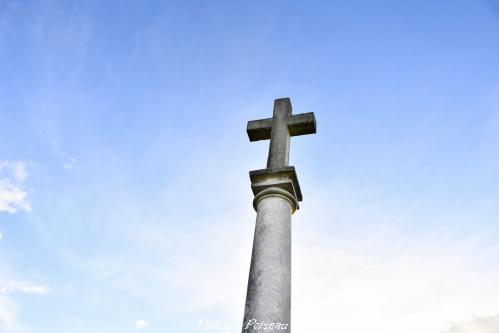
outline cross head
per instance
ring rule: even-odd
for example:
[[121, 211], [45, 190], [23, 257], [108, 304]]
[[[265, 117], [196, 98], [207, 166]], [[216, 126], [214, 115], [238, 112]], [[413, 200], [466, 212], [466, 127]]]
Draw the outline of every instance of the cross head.
[[247, 125], [247, 132], [250, 142], [270, 139], [269, 151], [267, 163], [267, 169], [276, 169], [289, 165], [289, 159], [290, 137], [299, 135], [316, 134], [316, 120], [313, 112], [293, 115], [291, 103], [289, 98], [281, 98], [274, 101], [273, 117], [259, 120], [249, 121]]

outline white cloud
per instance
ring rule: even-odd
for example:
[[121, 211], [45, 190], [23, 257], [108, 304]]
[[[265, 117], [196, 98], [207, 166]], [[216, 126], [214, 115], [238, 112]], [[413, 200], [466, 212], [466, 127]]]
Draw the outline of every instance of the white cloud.
[[63, 165], [63, 169], [68, 170], [69, 170], [73, 169], [75, 164], [76, 164], [76, 158], [72, 157], [68, 155], [66, 158], [66, 160]]
[[[457, 257], [446, 251], [432, 257], [423, 251], [419, 254], [410, 250], [406, 250], [390, 255], [379, 256], [374, 249], [372, 254], [334, 246], [320, 245], [305, 242], [297, 245], [294, 269], [293, 312], [294, 328], [299, 331], [319, 331], [326, 328], [331, 331], [357, 333], [369, 331], [374, 332], [393, 333], [403, 331], [407, 333], [415, 333], [419, 332], [436, 333], [447, 327], [449, 323], [471, 315], [496, 310], [499, 288], [494, 286], [499, 274], [485, 270], [469, 271], [470, 263]], [[453, 331], [451, 333], [475, 333], [475, 331]]]
[[469, 321], [458, 323], [453, 325], [452, 328], [441, 333], [495, 333], [499, 332], [499, 314], [494, 316], [490, 316], [476, 317]]
[[[337, 196], [335, 206], [328, 205], [327, 196], [311, 198], [306, 210], [295, 215], [293, 226], [293, 325], [295, 331], [325, 331], [351, 333], [371, 332], [398, 333], [440, 333], [454, 322], [459, 322], [474, 315], [497, 313], [499, 309], [499, 287], [496, 282], [499, 278], [499, 270], [495, 264], [498, 250], [494, 245], [488, 247], [483, 244], [474, 245], [472, 236], [452, 239], [423, 232], [415, 232], [408, 234], [402, 229], [397, 229], [395, 225], [408, 225], [414, 217], [406, 213], [410, 208], [400, 210], [383, 208], [373, 200], [360, 200], [355, 194]], [[342, 232], [341, 223], [355, 223], [359, 226], [354, 233]], [[452, 331], [447, 333], [482, 333], [482, 331]], [[363, 219], [370, 222], [367, 226], [362, 224]], [[422, 218], [416, 215], [416, 221]]]
[[25, 281], [18, 281], [12, 280], [10, 281], [3, 281], [3, 285], [0, 289], [0, 293], [6, 294], [4, 293], [19, 292], [29, 294], [34, 294], [43, 295], [48, 294], [50, 290], [47, 286], [40, 285]]
[[14, 177], [16, 181], [21, 182], [25, 181], [28, 176], [26, 163], [22, 161], [14, 161], [0, 160], [0, 171], [5, 170], [5, 171], [8, 175], [9, 173]]
[[0, 295], [0, 330], [10, 331], [12, 329], [16, 315], [17, 311], [15, 304], [12, 303], [8, 298], [1, 294]]
[[12, 293], [20, 293], [34, 295], [47, 295], [51, 290], [46, 286], [26, 281], [13, 279], [4, 275], [7, 268], [4, 266], [0, 266], [0, 332], [7, 332], [14, 331], [20, 324], [17, 319], [18, 311], [18, 304], [14, 301], [15, 297]]
[[139, 319], [141, 320], [136, 320], [135, 323], [136, 328], [140, 330], [141, 329], [145, 328], [147, 326], [147, 322], [145, 320]]
[[31, 207], [27, 199], [27, 194], [21, 187], [22, 183], [24, 183], [28, 175], [25, 162], [19, 161], [0, 161], [0, 212], [15, 213], [19, 210], [31, 211]]
[[3, 178], [0, 182], [0, 212], [16, 213], [19, 209], [27, 211], [31, 211], [31, 207], [27, 200], [27, 193], [18, 186]]

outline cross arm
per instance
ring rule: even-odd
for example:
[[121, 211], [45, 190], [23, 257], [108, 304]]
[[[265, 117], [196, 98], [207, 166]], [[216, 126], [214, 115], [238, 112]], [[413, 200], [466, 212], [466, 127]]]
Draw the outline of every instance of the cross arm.
[[296, 136], [310, 134], [316, 134], [316, 122], [315, 117], [313, 112], [309, 112], [311, 113], [306, 113], [295, 115], [289, 116], [288, 121], [288, 126], [289, 132], [291, 136]]
[[249, 139], [252, 143], [254, 141], [265, 140], [270, 139], [271, 135], [272, 122], [273, 118], [268, 118], [264, 119], [257, 120], [249, 121], [247, 125], [247, 132]]

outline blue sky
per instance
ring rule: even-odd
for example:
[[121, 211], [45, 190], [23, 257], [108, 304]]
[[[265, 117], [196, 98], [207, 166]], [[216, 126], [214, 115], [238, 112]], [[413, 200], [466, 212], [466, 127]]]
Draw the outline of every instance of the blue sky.
[[293, 220], [293, 327], [295, 331], [405, 333], [487, 333], [499, 331], [499, 20], [499, 1], [150, 1], [0, 1], [0, 320], [0, 333], [115, 332], [222, 332], [199, 324], [224, 322], [227, 332], [238, 332], [241, 326], [255, 216], [247, 171], [265, 167], [268, 142], [249, 143], [245, 131], [246, 121], [271, 116], [274, 98], [290, 96], [295, 113], [315, 112], [318, 123], [317, 135], [293, 138], [290, 162], [297, 170], [305, 200]]

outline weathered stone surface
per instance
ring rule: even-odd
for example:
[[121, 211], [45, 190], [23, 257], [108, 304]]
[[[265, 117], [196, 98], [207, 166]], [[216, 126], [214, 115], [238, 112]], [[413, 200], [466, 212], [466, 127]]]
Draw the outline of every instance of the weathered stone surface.
[[270, 139], [269, 152], [266, 169], [250, 171], [250, 176], [253, 192], [255, 196], [253, 202], [257, 215], [245, 308], [243, 327], [243, 332], [265, 332], [276, 330], [290, 333], [291, 285], [291, 217], [298, 207], [298, 202], [302, 200], [301, 190], [294, 167], [289, 166], [289, 153], [290, 137], [300, 135], [316, 133], [316, 121], [313, 113], [293, 115], [289, 98], [275, 99], [273, 118], [262, 119], [248, 122], [247, 131], [250, 141]]
[[[295, 197], [297, 201], [302, 201], [302, 195], [301, 190], [296, 172], [294, 166], [286, 166], [281, 168], [271, 169], [262, 169], [258, 170], [250, 171], [250, 178], [252, 185], [252, 189], [255, 196], [264, 189], [269, 186], [277, 186], [287, 190]], [[278, 186], [277, 183], [283, 183], [287, 186]]]
[[267, 169], [277, 168], [289, 165], [289, 154], [290, 136], [296, 136], [316, 133], [316, 123], [314, 113], [308, 113], [296, 115], [292, 115], [292, 106], [289, 98], [275, 99], [274, 105], [273, 118], [269, 118], [258, 120], [248, 122], [247, 129], [247, 133], [250, 141], [254, 141], [270, 139], [270, 145], [267, 163]]
[[251, 263], [246, 300], [245, 313], [243, 325], [243, 332], [263, 332], [264, 330], [255, 329], [253, 324], [248, 326], [249, 321], [253, 319], [259, 322], [288, 324], [287, 330], [279, 330], [283, 332], [290, 332], [291, 282], [291, 216], [293, 208], [289, 201], [277, 196], [269, 196], [260, 200], [257, 204], [257, 217], [254, 237]]

